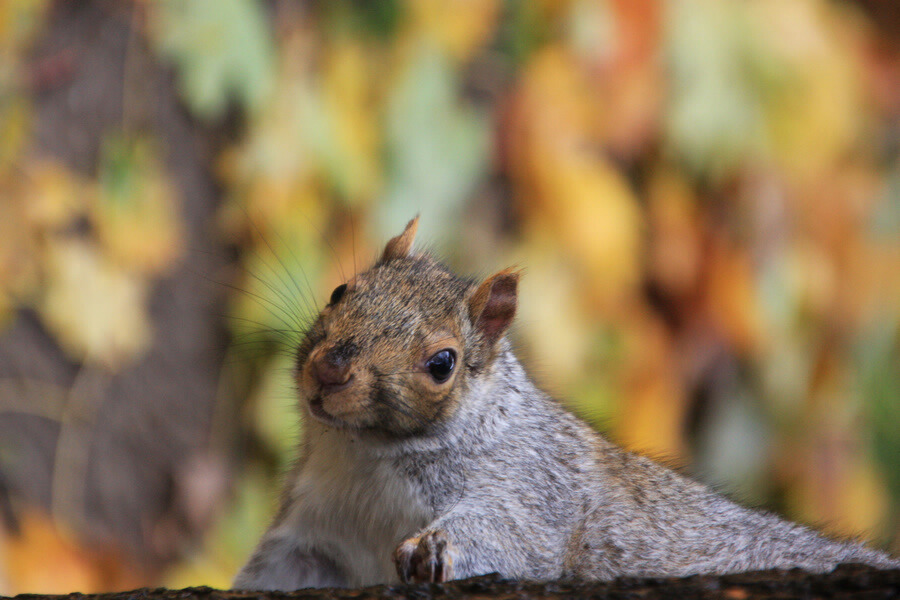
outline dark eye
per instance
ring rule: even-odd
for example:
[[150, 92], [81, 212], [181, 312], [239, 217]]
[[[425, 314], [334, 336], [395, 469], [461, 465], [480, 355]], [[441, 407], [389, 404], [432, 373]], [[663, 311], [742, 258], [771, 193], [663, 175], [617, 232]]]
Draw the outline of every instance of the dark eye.
[[448, 380], [453, 371], [455, 364], [456, 355], [454, 351], [450, 349], [445, 349], [438, 352], [428, 359], [425, 365], [433, 379], [438, 383], [442, 383]]
[[347, 284], [341, 284], [334, 289], [330, 297], [329, 305], [333, 305], [340, 301], [345, 292], [347, 288]]

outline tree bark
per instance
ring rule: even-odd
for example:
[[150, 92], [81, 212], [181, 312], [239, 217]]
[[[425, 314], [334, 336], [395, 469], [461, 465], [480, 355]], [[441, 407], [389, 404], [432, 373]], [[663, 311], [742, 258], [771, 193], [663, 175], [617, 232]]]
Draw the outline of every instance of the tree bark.
[[[6, 512], [9, 530], [16, 530], [12, 506], [38, 506], [78, 533], [82, 543], [124, 549], [123, 560], [134, 561], [151, 570], [170, 563], [199, 540], [206, 522], [198, 528], [183, 500], [184, 483], [210, 473], [218, 476], [230, 459], [236, 410], [215, 406], [227, 336], [220, 314], [225, 311], [227, 285], [215, 282], [228, 276], [227, 251], [213, 228], [221, 198], [211, 169], [217, 152], [216, 136], [196, 123], [182, 107], [171, 70], [159, 62], [147, 46], [139, 22], [140, 10], [131, 3], [95, 1], [52, 4], [31, 58], [32, 70], [52, 76], [36, 77], [33, 94], [33, 128], [30, 152], [39, 159], [58, 162], [88, 179], [95, 175], [104, 141], [119, 136], [145, 136], [151, 132], [176, 195], [187, 250], [169, 274], [152, 280], [147, 309], [154, 335], [149, 347], [135, 363], [114, 372], [76, 362], [64, 353], [33, 310], [21, 310], [0, 332], [0, 379], [17, 383], [5, 397], [7, 411], [0, 407], [0, 448], [12, 449], [0, 469], [0, 513]], [[213, 415], [226, 415], [227, 433], [213, 449]], [[57, 415], [38, 414], [28, 407], [52, 400], [51, 391], [58, 393]], [[66, 235], [90, 238], [92, 233], [87, 225]], [[78, 406], [70, 400], [77, 383], [82, 391]], [[4, 488], [12, 500], [4, 502]]]
[[289, 592], [226, 591], [202, 587], [181, 590], [147, 589], [105, 594], [70, 594], [66, 596], [18, 595], [17, 600], [242, 600], [246, 599], [275, 600], [311, 600], [389, 598], [407, 598], [478, 599], [482, 598], [525, 599], [589, 598], [662, 600], [725, 599], [741, 600], [770, 599], [900, 599], [900, 569], [881, 570], [861, 565], [843, 565], [828, 574], [810, 574], [799, 570], [783, 571], [776, 570], [719, 576], [698, 575], [685, 578], [619, 579], [612, 582], [575, 583], [562, 581], [546, 582], [521, 582], [504, 580], [490, 575], [442, 584], [384, 585], [360, 589], [312, 589]]

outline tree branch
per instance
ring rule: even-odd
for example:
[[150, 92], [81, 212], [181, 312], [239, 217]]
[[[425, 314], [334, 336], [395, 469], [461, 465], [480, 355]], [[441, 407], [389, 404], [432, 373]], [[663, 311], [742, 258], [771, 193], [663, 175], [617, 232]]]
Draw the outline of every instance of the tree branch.
[[636, 599], [648, 600], [677, 599], [681, 600], [726, 599], [738, 600], [812, 598], [820, 599], [881, 598], [900, 598], [900, 569], [882, 570], [860, 565], [842, 565], [829, 574], [810, 574], [799, 570], [783, 571], [776, 570], [721, 576], [694, 576], [685, 578], [621, 579], [611, 582], [579, 583], [559, 582], [520, 582], [503, 580], [492, 575], [441, 584], [375, 586], [356, 590], [346, 589], [312, 589], [288, 592], [225, 591], [202, 587], [181, 590], [147, 589], [105, 594], [71, 594], [64, 596], [25, 594], [17, 596], [17, 600], [325, 600], [364, 600], [372, 598], [405, 598], [478, 599], [482, 598], [521, 599], [604, 598], [615, 600]]

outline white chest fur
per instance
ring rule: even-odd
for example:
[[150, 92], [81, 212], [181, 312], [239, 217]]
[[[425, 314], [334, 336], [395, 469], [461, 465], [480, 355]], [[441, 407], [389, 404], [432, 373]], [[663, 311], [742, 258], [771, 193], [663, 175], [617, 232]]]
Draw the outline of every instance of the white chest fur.
[[343, 434], [330, 430], [320, 430], [313, 433], [308, 455], [291, 488], [291, 507], [278, 527], [281, 535], [297, 537], [302, 544], [306, 540], [336, 559], [347, 575], [349, 585], [362, 586], [398, 579], [392, 560], [392, 553], [399, 543], [427, 524], [435, 516], [422, 500], [415, 486], [386, 459], [376, 459]]

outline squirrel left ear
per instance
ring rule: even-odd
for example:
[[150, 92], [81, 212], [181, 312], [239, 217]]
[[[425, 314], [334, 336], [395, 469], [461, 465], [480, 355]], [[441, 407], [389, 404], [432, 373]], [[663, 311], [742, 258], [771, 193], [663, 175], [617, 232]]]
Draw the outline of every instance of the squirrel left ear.
[[409, 256], [413, 243], [417, 229], [418, 221], [418, 215], [408, 222], [403, 232], [397, 236], [388, 241], [381, 257], [381, 262], [385, 262], [397, 258], [403, 258]]
[[481, 283], [469, 300], [469, 313], [472, 321], [490, 343], [494, 344], [503, 334], [511, 323], [515, 315], [517, 304], [517, 287], [520, 275], [517, 271], [506, 269], [495, 274]]

